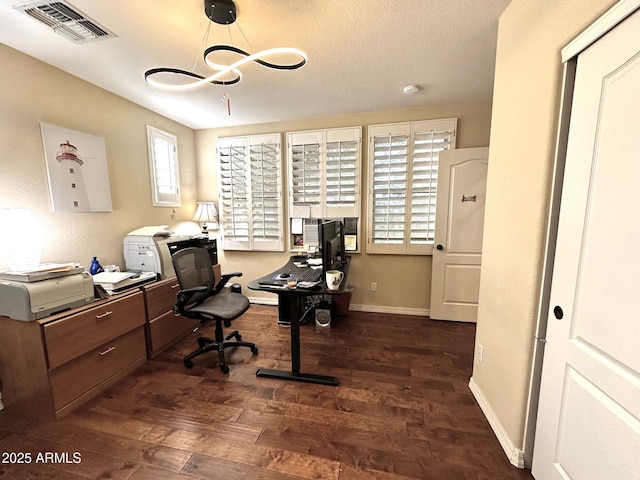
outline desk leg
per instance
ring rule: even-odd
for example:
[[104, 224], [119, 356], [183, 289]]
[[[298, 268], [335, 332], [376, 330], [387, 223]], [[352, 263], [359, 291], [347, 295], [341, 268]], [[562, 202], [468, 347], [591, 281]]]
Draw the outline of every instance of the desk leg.
[[300, 312], [298, 307], [299, 303], [298, 297], [292, 296], [278, 295], [279, 303], [284, 302], [289, 304], [290, 337], [291, 347], [291, 361], [292, 367], [291, 372], [285, 371], [261, 368], [257, 370], [256, 375], [260, 377], [275, 378], [311, 383], [335, 386], [339, 385], [339, 381], [336, 377], [313, 374], [300, 373]]
[[289, 305], [290, 336], [291, 350], [291, 354], [292, 374], [295, 376], [300, 374], [300, 325], [299, 318], [300, 314], [298, 306], [299, 305], [299, 301], [298, 297], [288, 297]]

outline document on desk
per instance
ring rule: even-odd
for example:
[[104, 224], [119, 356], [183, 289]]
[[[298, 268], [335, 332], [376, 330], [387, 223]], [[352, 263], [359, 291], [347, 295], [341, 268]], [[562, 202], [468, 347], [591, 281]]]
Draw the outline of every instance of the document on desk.
[[135, 275], [135, 272], [102, 272], [94, 275], [93, 278], [94, 283], [100, 284], [106, 289], [112, 289], [117, 288], [120, 283], [125, 280]]

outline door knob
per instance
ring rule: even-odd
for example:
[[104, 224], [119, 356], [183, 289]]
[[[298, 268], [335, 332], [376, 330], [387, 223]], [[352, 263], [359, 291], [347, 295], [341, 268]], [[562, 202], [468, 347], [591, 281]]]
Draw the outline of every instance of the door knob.
[[437, 251], [438, 250], [443, 250], [443, 245], [439, 244], [436, 246]]
[[559, 320], [563, 318], [564, 312], [563, 314], [563, 309], [559, 306], [555, 306], [553, 310], [555, 318]]

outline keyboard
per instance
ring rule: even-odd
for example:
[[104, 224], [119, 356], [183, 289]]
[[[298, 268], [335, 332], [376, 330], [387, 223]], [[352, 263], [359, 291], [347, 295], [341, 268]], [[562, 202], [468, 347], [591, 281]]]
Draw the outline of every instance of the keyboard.
[[266, 280], [264, 281], [259, 281], [259, 285], [264, 286], [279, 287], [283, 287], [287, 285], [287, 284], [286, 280]]
[[301, 273], [296, 273], [295, 278], [300, 282], [316, 282], [321, 280], [322, 276], [322, 270], [320, 269], [307, 268]]

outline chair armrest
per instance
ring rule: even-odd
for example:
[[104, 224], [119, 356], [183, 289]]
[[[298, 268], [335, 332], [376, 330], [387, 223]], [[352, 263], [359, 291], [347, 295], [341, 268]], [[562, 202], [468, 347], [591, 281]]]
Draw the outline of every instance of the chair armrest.
[[218, 283], [214, 289], [216, 293], [221, 291], [232, 277], [241, 277], [243, 274], [240, 272], [232, 272], [234, 273], [223, 274], [221, 275], [221, 279]]

